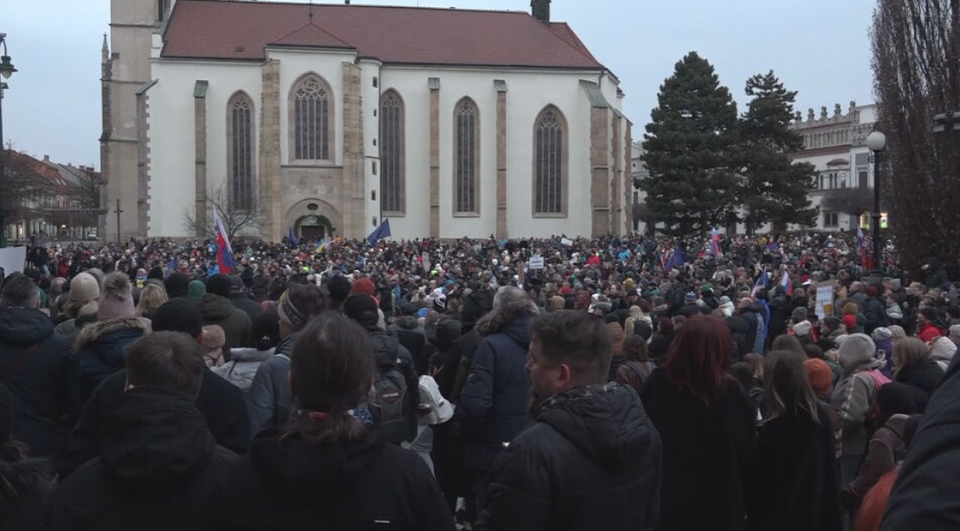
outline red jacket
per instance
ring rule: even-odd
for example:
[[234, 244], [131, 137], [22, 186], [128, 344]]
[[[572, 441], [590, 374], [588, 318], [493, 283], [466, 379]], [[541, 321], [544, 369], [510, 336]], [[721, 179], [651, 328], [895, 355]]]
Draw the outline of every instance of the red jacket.
[[928, 322], [922, 326], [917, 336], [920, 339], [926, 343], [930, 343], [938, 337], [945, 335], [943, 330], [942, 330], [933, 324]]

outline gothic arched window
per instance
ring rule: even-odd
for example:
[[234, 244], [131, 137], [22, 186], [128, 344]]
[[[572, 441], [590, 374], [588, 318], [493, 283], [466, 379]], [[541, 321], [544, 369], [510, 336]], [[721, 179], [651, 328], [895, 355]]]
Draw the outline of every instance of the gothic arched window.
[[405, 212], [405, 160], [404, 151], [405, 143], [404, 104], [399, 95], [394, 91], [388, 91], [381, 98], [380, 130], [381, 144], [380, 148], [381, 168], [381, 204], [384, 215], [390, 214], [394, 216], [401, 215]]
[[332, 148], [334, 133], [334, 109], [332, 92], [328, 84], [316, 74], [307, 74], [294, 85], [290, 97], [290, 114], [293, 127], [291, 132], [293, 153], [296, 160], [324, 161], [333, 161]]
[[228, 106], [228, 157], [229, 199], [232, 205], [244, 210], [253, 208], [255, 195], [253, 142], [254, 128], [254, 107], [251, 99], [245, 93], [238, 93], [230, 99]]
[[454, 138], [455, 144], [454, 148], [455, 206], [454, 214], [479, 214], [479, 176], [480, 132], [479, 111], [476, 104], [470, 98], [464, 98], [456, 106], [454, 112], [455, 125]]
[[567, 147], [566, 120], [557, 108], [550, 106], [542, 111], [535, 122], [534, 201], [534, 214], [565, 215], [567, 198]]

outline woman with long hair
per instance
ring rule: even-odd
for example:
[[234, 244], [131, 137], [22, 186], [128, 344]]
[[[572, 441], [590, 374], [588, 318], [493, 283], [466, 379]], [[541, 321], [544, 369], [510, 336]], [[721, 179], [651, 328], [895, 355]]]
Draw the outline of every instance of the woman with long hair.
[[739, 384], [725, 372], [730, 361], [731, 337], [724, 320], [711, 316], [698, 315], [689, 319], [673, 341], [665, 362], [650, 375], [642, 389], [641, 398], [648, 415], [660, 433], [663, 444], [663, 475], [659, 531], [742, 530], [744, 526], [748, 480], [752, 477], [755, 446], [756, 409], [742, 392]]
[[136, 311], [136, 316], [151, 319], [156, 310], [164, 303], [168, 301], [168, 296], [163, 285], [155, 282], [148, 282], [141, 291], [139, 302]]
[[226, 492], [219, 496], [226, 510], [217, 512], [222, 529], [235, 530], [290, 529], [317, 528], [351, 530], [386, 528], [402, 530], [454, 530], [453, 522], [439, 489], [424, 462], [413, 453], [387, 443], [379, 430], [373, 428], [371, 415], [363, 406], [368, 400], [376, 369], [369, 335], [356, 323], [339, 314], [324, 313], [309, 324], [299, 334], [292, 352], [290, 375], [292, 394], [301, 411], [283, 427], [263, 431], [254, 438], [250, 452], [233, 464], [224, 481]]
[[834, 430], [825, 406], [820, 404], [808, 380], [804, 366], [805, 356], [792, 351], [780, 350], [770, 353], [764, 360], [764, 394], [767, 414], [759, 427], [756, 480], [748, 500], [750, 505], [748, 529], [759, 531], [776, 529], [783, 531], [839, 531], [842, 526], [836, 474]]
[[623, 342], [623, 351], [624, 361], [615, 369], [614, 380], [620, 384], [632, 387], [639, 393], [644, 382], [656, 367], [648, 358], [648, 347], [645, 341], [639, 336], [634, 334], [626, 337]]

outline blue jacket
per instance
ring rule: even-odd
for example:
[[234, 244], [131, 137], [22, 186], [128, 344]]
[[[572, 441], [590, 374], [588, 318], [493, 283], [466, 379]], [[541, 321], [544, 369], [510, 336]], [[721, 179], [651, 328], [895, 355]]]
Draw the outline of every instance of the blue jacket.
[[529, 424], [528, 403], [530, 385], [525, 366], [530, 340], [529, 326], [532, 316], [526, 315], [513, 320], [496, 333], [484, 338], [478, 346], [458, 405], [465, 445], [465, 460], [468, 467], [480, 470], [487, 470], [509, 442]]

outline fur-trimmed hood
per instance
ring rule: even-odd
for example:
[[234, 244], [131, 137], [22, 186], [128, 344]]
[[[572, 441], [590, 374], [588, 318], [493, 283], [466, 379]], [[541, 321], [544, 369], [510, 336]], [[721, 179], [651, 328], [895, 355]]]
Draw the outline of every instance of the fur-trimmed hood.
[[75, 353], [84, 349], [114, 333], [129, 330], [136, 333], [141, 336], [149, 334], [152, 330], [150, 321], [143, 318], [130, 317], [92, 323], [83, 328], [77, 338], [75, 345]]

